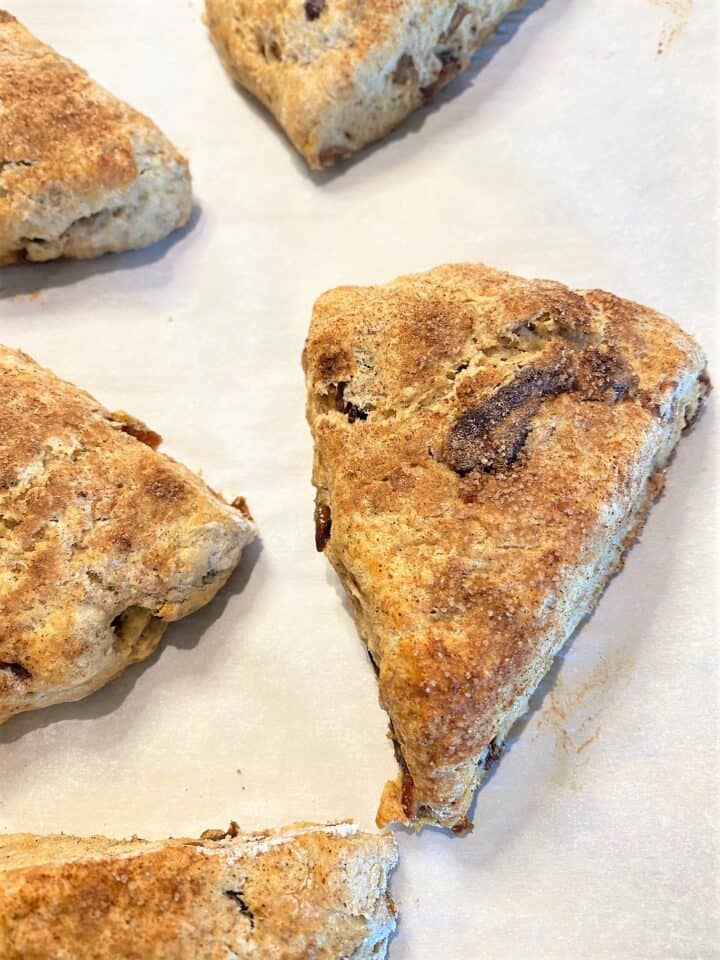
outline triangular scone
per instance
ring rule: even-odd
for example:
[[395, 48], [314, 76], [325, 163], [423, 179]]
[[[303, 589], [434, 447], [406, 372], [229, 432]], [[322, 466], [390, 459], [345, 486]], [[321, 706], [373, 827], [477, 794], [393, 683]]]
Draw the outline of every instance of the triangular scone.
[[109, 413], [87, 393], [60, 379], [22, 353], [0, 346], [0, 722], [17, 713], [81, 698], [99, 688], [131, 664], [152, 654], [168, 622], [180, 619], [211, 600], [237, 566], [243, 547], [256, 535], [243, 500], [230, 507], [194, 473], [154, 449], [162, 438], [125, 413]]
[[520, 7], [525, 0], [295, 0], [206, 0], [207, 23], [220, 56], [233, 77], [263, 102], [274, 115], [298, 151], [314, 170], [329, 166], [385, 135], [468, 66], [474, 53], [510, 11]]
[[662, 482], [662, 471], [684, 427], [692, 420], [708, 387], [703, 352], [674, 323], [649, 309], [600, 291], [575, 291], [555, 282], [525, 280], [478, 265], [453, 265], [370, 288], [344, 287], [326, 293], [316, 304], [305, 352], [309, 419], [315, 442], [316, 538], [345, 584], [359, 629], [379, 673], [380, 701], [388, 712], [404, 777], [385, 792], [379, 820], [399, 819], [465, 829], [473, 791], [558, 650], [592, 608], [638, 530]]
[[392, 835], [361, 833], [350, 823], [328, 825], [300, 825], [258, 834], [239, 834], [234, 823], [229, 831], [206, 831], [199, 840], [115, 841], [102, 837], [38, 836], [30, 834], [0, 836], [0, 956], [5, 960], [256, 960], [384, 960], [388, 939], [395, 928], [395, 909], [388, 891], [389, 875], [398, 860]]
[[92, 81], [86, 72], [38, 40], [10, 14], [0, 9], [0, 266], [21, 261], [48, 261], [62, 256], [80, 259], [150, 245], [188, 221], [192, 204], [190, 178], [186, 160], [150, 120]]

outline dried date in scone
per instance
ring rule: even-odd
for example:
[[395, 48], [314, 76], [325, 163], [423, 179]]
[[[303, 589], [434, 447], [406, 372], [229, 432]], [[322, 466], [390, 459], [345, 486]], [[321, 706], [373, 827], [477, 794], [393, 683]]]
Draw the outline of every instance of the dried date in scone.
[[663, 470], [684, 428], [694, 417], [709, 387], [703, 354], [692, 338], [655, 311], [600, 291], [574, 291], [556, 282], [524, 280], [482, 265], [444, 266], [379, 287], [343, 287], [324, 294], [315, 307], [304, 358], [308, 392], [308, 416], [315, 442], [316, 540], [344, 582], [360, 632], [378, 671], [380, 699], [388, 713], [404, 776], [386, 789], [378, 820], [436, 824], [464, 831], [474, 790], [553, 658], [594, 605], [640, 527], [662, 483]]
[[362, 833], [349, 823], [322, 825], [301, 824], [265, 833], [241, 834], [233, 823], [229, 831], [206, 831], [199, 840], [117, 841], [101, 837], [41, 836], [25, 834], [0, 836], [0, 954], [4, 960], [196, 960], [307, 960], [383, 960], [395, 923], [395, 909], [387, 887], [398, 856], [391, 835]]
[[313, 170], [329, 166], [385, 135], [408, 115], [469, 65], [473, 54], [509, 12], [521, 6], [525, 0], [455, 0], [439, 2], [428, 0], [263, 0], [206, 0], [207, 23], [220, 56], [231, 75], [266, 105]]
[[85, 392], [59, 378], [21, 352], [0, 346], [0, 723], [13, 714], [83, 697], [99, 688], [129, 665], [152, 654], [168, 622], [185, 616], [211, 600], [238, 564], [243, 547], [255, 537], [255, 528], [244, 511], [227, 504], [188, 469], [155, 450], [161, 437], [125, 413], [110, 413]]
[[151, 245], [188, 221], [193, 203], [187, 161], [149, 119], [96, 84], [86, 72], [37, 39], [10, 14], [0, 9], [0, 266], [22, 261], [48, 261], [62, 256], [81, 259]]

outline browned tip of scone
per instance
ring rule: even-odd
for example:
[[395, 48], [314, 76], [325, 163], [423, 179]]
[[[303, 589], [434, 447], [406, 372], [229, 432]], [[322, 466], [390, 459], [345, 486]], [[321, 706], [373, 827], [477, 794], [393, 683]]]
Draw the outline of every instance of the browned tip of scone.
[[396, 912], [389, 890], [390, 876], [398, 860], [392, 835], [364, 833], [348, 822], [327, 825], [303, 824], [255, 833], [241, 833], [234, 823], [228, 831], [206, 830], [199, 840], [117, 841], [101, 837], [37, 836], [26, 834], [0, 837], [0, 955], [5, 960], [65, 960], [68, 956], [108, 960], [132, 960], [151, 956], [156, 960], [194, 960], [198, 957], [219, 957], [216, 948], [221, 943], [221, 954], [247, 960], [270, 956], [294, 960], [317, 957], [375, 960], [386, 957], [387, 943], [396, 926]]
[[121, 430], [125, 433], [154, 450], [157, 450], [164, 440], [159, 434], [151, 429], [143, 422], [124, 411], [114, 411], [112, 414], [112, 419], [121, 425]]
[[409, 813], [403, 802], [403, 790], [405, 783], [405, 774], [401, 773], [393, 780], [387, 781], [382, 792], [375, 823], [381, 829], [393, 824], [407, 827], [412, 825], [412, 809]]
[[316, 540], [344, 583], [357, 624], [378, 672], [381, 704], [388, 710], [403, 777], [385, 790], [379, 822], [434, 823], [464, 832], [474, 791], [557, 652], [593, 607], [643, 522], [682, 430], [695, 418], [709, 387], [703, 353], [692, 338], [659, 313], [602, 291], [577, 291], [552, 281], [526, 280], [478, 264], [455, 264], [400, 278], [383, 286], [337, 288], [316, 302], [304, 353], [308, 417], [315, 442]]
[[0, 265], [65, 257], [80, 258], [147, 246], [188, 222], [192, 206], [191, 185], [187, 161], [149, 119], [116, 98], [90, 79], [86, 72], [37, 39], [13, 17], [6, 13], [0, 14], [0, 144]]
[[144, 659], [155, 649], [167, 624], [195, 610], [213, 598], [239, 561], [243, 548], [257, 534], [247, 512], [227, 504], [194, 473], [157, 451], [161, 435], [125, 412], [110, 413], [85, 392], [59, 378], [23, 353], [0, 346], [0, 606], [3, 612], [0, 636], [0, 723], [15, 713], [87, 696], [131, 663]]
[[251, 513], [245, 497], [241, 496], [236, 496], [231, 503], [232, 507], [240, 512], [249, 522], [254, 523], [254, 519]]

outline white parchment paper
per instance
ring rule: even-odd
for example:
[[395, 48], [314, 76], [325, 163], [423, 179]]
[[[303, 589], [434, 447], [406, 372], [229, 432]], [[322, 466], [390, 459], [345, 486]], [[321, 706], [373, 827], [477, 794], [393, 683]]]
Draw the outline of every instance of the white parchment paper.
[[[246, 495], [264, 536], [214, 605], [169, 630], [162, 651], [86, 701], [16, 718], [0, 728], [0, 829], [158, 836], [189, 834], [236, 819], [247, 829], [297, 820], [352, 817], [371, 828], [383, 782], [396, 772], [372, 673], [330, 567], [313, 549], [310, 437], [305, 422], [300, 355], [314, 296], [337, 283], [372, 283], [443, 262], [477, 259], [516, 272], [611, 290], [665, 310], [701, 339], [716, 362], [714, 89], [715, 23], [712, 0], [545, 0], [512, 17], [469, 74], [385, 142], [337, 173], [310, 175], [263, 112], [228, 81], [205, 34], [198, 0], [15, 0], [13, 11], [34, 31], [156, 120], [190, 156], [198, 204], [192, 223], [181, 235], [150, 250], [82, 264], [62, 263], [0, 271], [0, 341], [26, 350], [112, 407], [130, 410], [164, 435], [168, 450], [199, 470], [217, 489]], [[533, 702], [534, 709], [477, 799], [474, 834], [458, 840], [436, 831], [400, 836], [402, 862], [393, 887], [403, 918], [392, 953], [395, 960], [666, 960], [718, 957], [718, 658], [713, 607], [717, 495], [711, 405], [671, 465], [667, 488], [625, 566]]]

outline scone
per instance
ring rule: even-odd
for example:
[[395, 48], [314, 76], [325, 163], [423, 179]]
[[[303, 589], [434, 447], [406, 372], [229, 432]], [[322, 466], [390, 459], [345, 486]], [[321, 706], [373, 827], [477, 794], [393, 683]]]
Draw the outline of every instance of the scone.
[[381, 703], [388, 712], [403, 777], [386, 788], [378, 820], [437, 824], [463, 832], [474, 790], [556, 654], [594, 605], [640, 528], [663, 483], [663, 471], [683, 429], [692, 421], [709, 387], [701, 348], [670, 320], [651, 310], [601, 291], [574, 291], [556, 282], [526, 280], [479, 265], [449, 265], [374, 288], [344, 287], [326, 293], [316, 303], [305, 352], [309, 419], [315, 443], [316, 537], [346, 588], [360, 632], [378, 672]]
[[154, 450], [162, 438], [126, 414], [108, 412], [88, 394], [60, 379], [21, 352], [0, 346], [0, 723], [15, 713], [82, 698], [102, 686], [129, 665], [152, 654], [168, 622], [193, 612], [213, 598], [238, 563], [243, 548], [256, 534], [243, 500], [229, 506], [188, 469]]
[[206, 19], [218, 52], [232, 76], [266, 105], [313, 170], [331, 165], [386, 134], [460, 72], [467, 68], [474, 53], [509, 12], [521, 6], [524, 0], [363, 0], [253, 0], [206, 0]]
[[326, 825], [302, 825], [256, 834], [238, 834], [234, 823], [229, 831], [207, 831], [199, 840], [115, 841], [100, 837], [38, 836], [30, 834], [0, 836], [0, 956], [5, 960], [283, 960], [381, 960], [386, 956], [387, 942], [395, 927], [395, 909], [388, 891], [389, 875], [398, 860], [392, 836], [362, 833], [350, 823]]
[[82, 258], [148, 246], [187, 222], [193, 201], [187, 161], [150, 120], [91, 81], [87, 73], [38, 40], [10, 14], [0, 9], [0, 266], [22, 261], [48, 261], [59, 257]]

